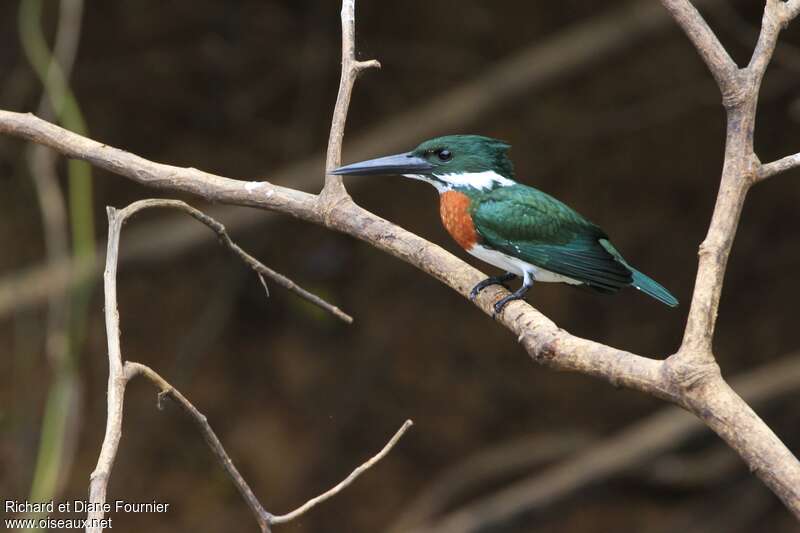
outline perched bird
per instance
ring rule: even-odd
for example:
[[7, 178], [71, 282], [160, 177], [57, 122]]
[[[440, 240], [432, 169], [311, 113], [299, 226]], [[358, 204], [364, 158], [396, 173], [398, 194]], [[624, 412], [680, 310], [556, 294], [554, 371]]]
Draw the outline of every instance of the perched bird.
[[427, 182], [434, 186], [440, 194], [440, 215], [445, 228], [458, 244], [473, 256], [506, 271], [504, 275], [486, 278], [473, 288], [470, 295], [473, 300], [485, 287], [506, 282], [520, 275], [523, 280], [521, 288], [494, 304], [495, 315], [500, 313], [508, 302], [523, 298], [534, 282], [559, 282], [587, 287], [597, 292], [610, 294], [630, 285], [669, 306], [677, 306], [679, 301], [657, 282], [632, 267], [615, 248], [603, 230], [560, 201], [537, 189], [514, 181], [513, 165], [508, 156], [509, 144], [496, 139], [474, 135], [450, 135], [425, 141], [410, 152], [369, 160], [340, 167], [331, 172], [336, 175], [364, 175], [395, 174]]

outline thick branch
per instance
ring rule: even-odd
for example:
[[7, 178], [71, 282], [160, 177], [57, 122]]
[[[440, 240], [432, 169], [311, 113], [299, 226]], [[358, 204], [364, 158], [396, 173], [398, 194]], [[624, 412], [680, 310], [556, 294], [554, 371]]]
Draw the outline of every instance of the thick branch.
[[[773, 54], [780, 29], [789, 22], [794, 9], [780, 0], [768, 0], [765, 6], [761, 31], [751, 61], [746, 69], [734, 73], [722, 68], [711, 68], [723, 94], [736, 97], [726, 99], [727, 115], [727, 129], [724, 161], [719, 192], [707, 235], [700, 247], [698, 271], [682, 347], [672, 365], [678, 373], [687, 373], [687, 366], [701, 364], [710, 367], [714, 365], [712, 345], [725, 272], [747, 192], [763, 171], [753, 150], [753, 144], [758, 96], [763, 76]], [[683, 27], [691, 26], [698, 37], [687, 31], [702, 57], [707, 58], [709, 50], [715, 50], [718, 42], [700, 16], [688, 1], [662, 1], [667, 4], [684, 6], [672, 13]]]
[[[747, 188], [755, 176], [752, 137], [758, 83], [744, 86], [738, 70], [690, 2], [679, 0], [662, 0], [696, 45], [720, 85], [729, 112], [729, 132], [720, 194], [706, 241], [701, 248], [701, 261], [686, 333], [681, 351], [664, 363], [569, 335], [524, 302], [512, 302], [502, 316], [501, 323], [514, 332], [533, 359], [558, 369], [583, 372], [678, 403], [693, 412], [729, 443], [796, 515], [800, 516], [800, 464], [756, 414], [723, 381], [710, 349], [725, 268]], [[258, 207], [288, 214], [353, 235], [420, 268], [466, 296], [482, 275], [444, 250], [356, 206], [337, 182], [329, 180], [321, 198], [264, 182], [241, 182], [203, 172], [155, 163], [71, 133], [29, 115], [0, 111], [0, 131], [49, 146], [68, 156], [84, 160], [147, 185], [193, 193], [215, 201]], [[483, 292], [476, 304], [490, 314], [493, 302], [506, 291], [494, 287]], [[335, 117], [329, 156], [339, 154], [343, 122], [337, 126]], [[121, 395], [109, 411], [109, 424], [118, 411], [121, 424]], [[350, 87], [342, 102], [349, 102]], [[345, 1], [343, 14], [352, 3]], [[112, 360], [112, 377], [117, 374]]]
[[[129, 153], [102, 145], [42, 121], [34, 116], [0, 111], [0, 130], [45, 144], [72, 156], [86, 159], [143, 183], [201, 194], [205, 197], [278, 211], [321, 224], [354, 236], [414, 265], [445, 283], [466, 297], [473, 286], [485, 276], [441, 248], [366, 211], [348, 200], [337, 202], [324, 221], [317, 211], [315, 196], [261, 182], [245, 182], [219, 177], [193, 169], [184, 169], [151, 162]], [[770, 449], [784, 459], [783, 468], [776, 470], [756, 469], [762, 478], [791, 507], [800, 513], [800, 466], [772, 432], [748, 409], [740, 410], [741, 400], [728, 388], [720, 388], [722, 403], [713, 406], [727, 415], [681, 399], [686, 381], [674, 379], [661, 362], [570, 335], [525, 302], [517, 301], [509, 304], [499, 321], [512, 331], [535, 360], [559, 370], [577, 371], [601, 378], [611, 383], [643, 391], [688, 407], [719, 433], [746, 459], [755, 460], [749, 449]], [[507, 292], [499, 288], [488, 288], [480, 295], [476, 303], [486, 314], [493, 313], [492, 303]], [[762, 442], [761, 447], [749, 448], [754, 442]], [[761, 468], [763, 462], [759, 459], [752, 464]], [[787, 486], [795, 488], [787, 492], [783, 490]]]
[[678, 387], [682, 405], [703, 419], [707, 425], [738, 451], [755, 473], [760, 476], [800, 519], [800, 490], [795, 486], [800, 479], [800, 463], [771, 431], [764, 431], [765, 425], [752, 410], [722, 379], [712, 351], [714, 333], [725, 271], [747, 192], [759, 174], [759, 162], [753, 150], [753, 141], [758, 95], [764, 73], [773, 53], [780, 29], [788, 22], [794, 7], [777, 0], [767, 0], [760, 36], [749, 65], [744, 71], [733, 71], [726, 61], [718, 41], [688, 0], [662, 0], [687, 33], [710, 68], [722, 92], [728, 113], [724, 163], [719, 192], [707, 235], [700, 247], [697, 277], [681, 349], [666, 361], [664, 369], [669, 381]]
[[[429, 516], [427, 522], [407, 522], [392, 530], [396, 533], [463, 533], [488, 530], [500, 523], [508, 522], [516, 516], [544, 509], [560, 502], [566, 497], [592, 484], [600, 483], [669, 450], [677, 448], [702, 431], [703, 425], [683, 411], [675, 408], [665, 408], [598, 442], [591, 442], [573, 455], [548, 467], [484, 497], [474, 500], [436, 520]], [[800, 353], [792, 353], [762, 367], [735, 377], [732, 382], [746, 400], [755, 405], [761, 405], [777, 397], [796, 391], [800, 386]]]
[[[521, 97], [530, 98], [540, 91], [584, 71], [602, 58], [613, 58], [631, 47], [656, 37], [668, 27], [672, 20], [662, 7], [652, 2], [633, 2], [577, 23], [543, 39], [537, 38], [529, 45], [490, 65], [465, 82], [451, 89], [429, 97], [401, 113], [377, 121], [365, 131], [348, 141], [348, 155], [354, 159], [363, 159], [388, 150], [401, 150], [440, 131], [460, 131], [488, 113]], [[0, 317], [22, 308], [39, 304], [49, 293], [80, 282], [102, 272], [103, 265], [91, 266], [64, 262], [46, 268], [39, 265], [25, 272], [0, 278]], [[132, 230], [141, 236], [142, 247], [128, 246], [119, 259], [124, 263], [128, 256], [142, 261], [165, 257], [165, 253], [153, 254], [153, 250], [168, 250], [171, 255], [203, 243], [203, 234], [181, 219], [153, 223], [158, 228], [145, 226]], [[275, 172], [272, 181], [301, 190], [312, 190], [319, 186], [319, 170], [325, 163], [325, 156], [316, 154]], [[268, 225], [272, 219], [266, 213], [222, 205], [208, 211], [217, 218], [226, 220], [229, 231], [240, 231], [248, 227]], [[723, 4], [729, 0], [705, 0], [696, 2], [700, 6]], [[349, 184], [350, 190], [367, 181], [356, 180]]]
[[[46, 145], [70, 157], [86, 160], [100, 167], [129, 178], [139, 183], [159, 188], [192, 193], [213, 201], [257, 207], [287, 214], [349, 234], [414, 265], [445, 283], [465, 297], [476, 283], [485, 278], [483, 274], [443, 249], [361, 208], [348, 199], [337, 202], [323, 217], [317, 205], [317, 196], [264, 182], [248, 182], [221, 177], [192, 168], [183, 168], [152, 162], [128, 152], [99, 143], [55, 126], [32, 115], [0, 110], [0, 133], [6, 133]], [[675, 398], [660, 374], [660, 362], [569, 335], [525, 302], [517, 301], [510, 304], [499, 320], [514, 333], [532, 356], [540, 362], [561, 370], [579, 371], [603, 378], [613, 383], [648, 392], [664, 398]], [[493, 314], [492, 304], [506, 290], [495, 287], [483, 290], [476, 303], [486, 314]]]
[[[116, 292], [116, 276], [121, 228], [127, 217], [149, 207], [171, 207], [184, 211], [216, 232], [220, 240], [257, 272], [265, 288], [264, 275], [348, 322], [353, 320], [338, 309], [298, 287], [287, 278], [271, 270], [246, 253], [231, 240], [223, 225], [197, 210], [180, 201], [148, 200], [134, 203], [120, 212], [108, 208], [109, 232], [107, 263], [105, 277], [105, 307], [109, 356], [108, 413], [106, 432], [97, 466], [91, 477], [90, 488], [90, 501], [95, 504], [87, 522], [87, 532], [101, 532], [103, 513], [101, 509], [106, 497], [108, 481], [121, 437], [122, 425], [122, 407], [126, 383], [134, 376], [140, 374], [147, 376], [161, 391], [159, 398], [163, 395], [171, 396], [193, 419], [200, 428], [206, 441], [233, 481], [253, 512], [262, 531], [268, 533], [272, 524], [289, 522], [342, 491], [364, 472], [388, 454], [412, 423], [407, 421], [379, 453], [356, 469], [338, 485], [286, 515], [274, 516], [266, 511], [235, 467], [203, 415], [182, 395], [156, 373], [143, 365], [132, 363], [122, 366], [118, 308]], [[354, 62], [354, 0], [344, 0], [342, 12], [343, 44], [343, 65], [342, 84], [335, 112], [328, 152], [338, 162], [341, 157], [341, 143], [352, 87], [358, 70], [371, 65]], [[264, 185], [249, 183], [243, 188], [250, 193]], [[325, 193], [332, 198], [329, 188], [336, 187], [337, 183], [326, 181]], [[207, 175], [211, 180], [223, 183], [233, 181]], [[268, 198], [275, 196], [275, 188], [271, 188], [263, 194]], [[341, 182], [338, 182], [342, 195], [347, 198]], [[287, 190], [287, 197], [291, 197], [291, 191]]]

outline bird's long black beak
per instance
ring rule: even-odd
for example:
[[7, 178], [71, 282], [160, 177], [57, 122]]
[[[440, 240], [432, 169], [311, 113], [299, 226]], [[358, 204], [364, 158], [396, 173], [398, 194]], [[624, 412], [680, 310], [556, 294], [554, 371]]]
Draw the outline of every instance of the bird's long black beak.
[[409, 174], [423, 174], [435, 168], [429, 162], [408, 152], [369, 160], [351, 164], [334, 169], [330, 174], [339, 175], [351, 175], [356, 176], [390, 174], [396, 175]]

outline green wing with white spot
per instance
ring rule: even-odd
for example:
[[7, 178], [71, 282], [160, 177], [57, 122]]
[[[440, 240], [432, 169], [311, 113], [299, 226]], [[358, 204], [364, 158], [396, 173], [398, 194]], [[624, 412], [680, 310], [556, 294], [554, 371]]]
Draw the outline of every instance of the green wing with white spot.
[[501, 187], [478, 195], [472, 203], [471, 213], [476, 230], [482, 238], [483, 245], [523, 260], [543, 269], [577, 280], [600, 292], [615, 292], [633, 282], [632, 269], [615, 257], [600, 241], [607, 241], [608, 237], [601, 229], [555, 198], [528, 186], [517, 184], [509, 187]]

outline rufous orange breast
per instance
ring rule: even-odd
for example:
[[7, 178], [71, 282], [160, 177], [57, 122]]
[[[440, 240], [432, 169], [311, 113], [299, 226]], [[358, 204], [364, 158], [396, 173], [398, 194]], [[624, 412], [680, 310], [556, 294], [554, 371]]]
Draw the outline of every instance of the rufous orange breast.
[[478, 241], [478, 235], [469, 212], [469, 209], [471, 200], [466, 194], [455, 191], [448, 191], [440, 194], [440, 213], [441, 219], [445, 228], [457, 243], [463, 248], [468, 251], [472, 249]]

